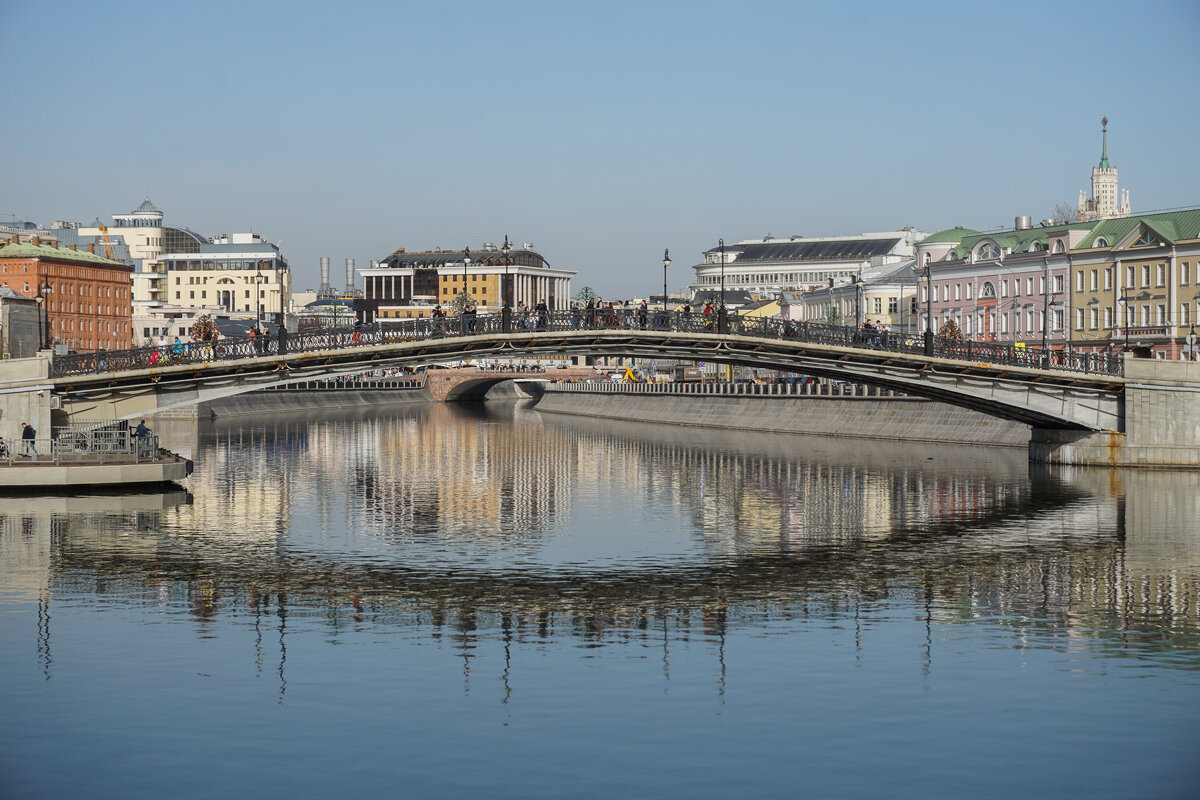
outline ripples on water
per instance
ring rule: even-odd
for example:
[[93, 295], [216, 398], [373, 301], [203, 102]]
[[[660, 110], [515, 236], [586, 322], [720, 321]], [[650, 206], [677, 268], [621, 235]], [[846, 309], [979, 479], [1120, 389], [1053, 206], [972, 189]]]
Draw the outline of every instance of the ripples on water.
[[[11, 796], [123, 796], [185, 774], [179, 797], [239, 788], [266, 796], [317, 796], [340, 787], [391, 795], [401, 777], [414, 795], [546, 796], [792, 794], [802, 786], [820, 796], [1067, 794], [1112, 791], [1112, 796], [1187, 796], [1195, 781], [1200, 551], [1196, 474], [1029, 469], [1023, 451], [726, 433], [542, 415], [517, 405], [491, 405], [222, 422], [192, 444], [198, 469], [183, 491], [106, 498], [5, 499], [0, 507], [0, 626], [8, 712], [0, 732]], [[146, 754], [136, 775], [113, 766], [126, 746]], [[94, 732], [115, 726], [125, 741], [116, 748]], [[272, 756], [272, 765], [252, 770], [247, 751]], [[77, 768], [57, 768], [64, 748]]]

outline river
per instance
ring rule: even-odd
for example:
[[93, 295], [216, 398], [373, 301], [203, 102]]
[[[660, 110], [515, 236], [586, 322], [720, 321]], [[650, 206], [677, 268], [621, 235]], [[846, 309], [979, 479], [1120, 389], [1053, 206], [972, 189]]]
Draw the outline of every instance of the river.
[[180, 446], [195, 458], [196, 472], [181, 488], [100, 497], [0, 497], [0, 798], [421, 797], [1195, 797], [1200, 788], [1200, 473], [1030, 468], [1023, 451], [734, 433], [544, 415], [512, 402], [243, 419], [210, 425]]

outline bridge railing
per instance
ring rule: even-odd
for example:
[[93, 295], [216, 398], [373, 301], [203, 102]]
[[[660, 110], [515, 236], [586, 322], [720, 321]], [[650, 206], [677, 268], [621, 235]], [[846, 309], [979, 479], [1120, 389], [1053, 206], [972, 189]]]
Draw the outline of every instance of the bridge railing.
[[[719, 333], [914, 354], [925, 354], [925, 342], [922, 336], [811, 322], [795, 322], [764, 317], [754, 318], [732, 314], [635, 309], [598, 308], [551, 311], [516, 309], [511, 314], [469, 315], [382, 321], [363, 326], [310, 329], [272, 336], [238, 337], [163, 346], [55, 356], [51, 373], [54, 377], [160, 367], [165, 365], [197, 363], [453, 337], [512, 333], [619, 329], [703, 333]], [[1106, 375], [1122, 375], [1124, 365], [1118, 354], [1068, 352], [1062, 349], [1030, 347], [1015, 343], [981, 342], [934, 337], [931, 355], [948, 359]]]

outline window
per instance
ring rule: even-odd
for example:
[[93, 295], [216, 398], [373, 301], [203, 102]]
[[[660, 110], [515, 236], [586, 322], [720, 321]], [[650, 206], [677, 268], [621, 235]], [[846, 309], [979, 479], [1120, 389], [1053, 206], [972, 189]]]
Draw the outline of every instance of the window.
[[1104, 327], [1111, 330], [1114, 326], [1114, 319], [1112, 307], [1104, 307]]
[[1017, 277], [1013, 282], [1013, 297], [1021, 297], [1021, 280]]
[[1089, 329], [1096, 330], [1098, 327], [1099, 320], [1097, 307], [1091, 307], [1089, 310]]
[[1163, 287], [1166, 285], [1166, 265], [1162, 263], [1157, 265], [1156, 272], [1156, 286]]
[[882, 313], [882, 299], [877, 297], [873, 299], [873, 313], [878, 314]]
[[1180, 305], [1179, 325], [1191, 325], [1190, 312], [1190, 307], [1186, 302]]
[[1114, 267], [1107, 267], [1104, 272], [1104, 289], [1110, 291], [1113, 289], [1113, 275]]
[[1142, 266], [1142, 286], [1146, 287], [1150, 286], [1151, 274], [1151, 266], [1147, 264]]
[[1064, 311], [1061, 309], [1053, 309], [1053, 330], [1062, 332], [1064, 324]]
[[969, 300], [972, 299], [972, 284], [968, 283], [964, 285], [964, 293], [965, 299]]
[[1155, 309], [1155, 325], [1163, 325], [1167, 324], [1166, 303], [1157, 303]]
[[1084, 290], [1084, 274], [1082, 270], [1076, 272], [1076, 281], [1075, 290], [1078, 294]]
[[1053, 277], [1054, 293], [1062, 293], [1064, 284], [1064, 275], [1055, 275]]
[[961, 284], [956, 283], [954, 286], [954, 300], [956, 301], [960, 300]]
[[1189, 262], [1182, 262], [1180, 265], [1180, 285], [1188, 285], [1190, 281], [1190, 267]]
[[1026, 278], [1026, 295], [1034, 295], [1034, 282], [1032, 277]]
[[1063, 240], [1059, 239], [1060, 240], [1056, 240], [1053, 249], [1053, 253], [1060, 254], [1065, 252], [1065, 248]]
[[1109, 243], [1107, 239], [1103, 237], [1097, 237], [1094, 244], [1095, 247], [1108, 247]]
[[1090, 283], [1089, 287], [1091, 291], [1097, 291], [1099, 287], [1099, 280], [1098, 282], [1099, 273], [1098, 269], [1092, 269], [1090, 272]]
[[1157, 237], [1153, 234], [1147, 231], [1135, 242], [1133, 246], [1157, 246], [1161, 244]]

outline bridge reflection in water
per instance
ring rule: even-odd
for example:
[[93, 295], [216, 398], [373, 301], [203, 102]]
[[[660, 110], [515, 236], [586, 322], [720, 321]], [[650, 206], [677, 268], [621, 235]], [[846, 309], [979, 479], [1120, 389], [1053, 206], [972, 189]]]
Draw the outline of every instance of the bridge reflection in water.
[[[124, 512], [57, 513], [40, 506], [6, 507], [0, 522], [8, 565], [41, 600], [47, 623], [38, 647], [50, 671], [52, 599], [79, 596], [189, 611], [200, 635], [222, 616], [286, 621], [304, 620], [336, 636], [346, 625], [408, 629], [457, 642], [468, 665], [474, 639], [502, 637], [506, 643], [575, 639], [593, 646], [625, 641], [666, 648], [676, 642], [721, 640], [731, 628], [818, 616], [854, 620], [858, 647], [870, 648], [870, 625], [857, 626], [897, 595], [919, 598], [930, 626], [981, 617], [1000, 620], [1017, 635], [1067, 649], [1086, 639], [1116, 650], [1145, 647], [1170, 631], [1182, 647], [1198, 646], [1200, 548], [1182, 520], [1200, 518], [1196, 474], [1074, 470], [1029, 474], [1023, 452], [799, 439], [544, 418], [531, 410], [436, 405], [394, 415], [367, 414], [215, 427], [200, 445], [191, 498], [139, 499]], [[679, 518], [686, 521], [679, 539], [658, 552], [639, 531]], [[937, 656], [932, 637], [913, 645], [927, 667]]]

